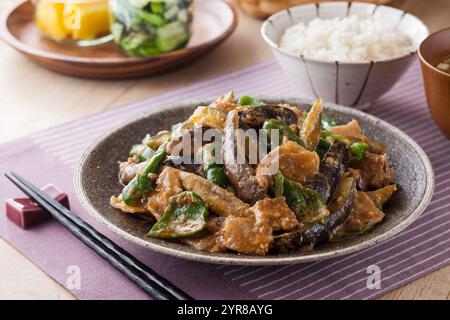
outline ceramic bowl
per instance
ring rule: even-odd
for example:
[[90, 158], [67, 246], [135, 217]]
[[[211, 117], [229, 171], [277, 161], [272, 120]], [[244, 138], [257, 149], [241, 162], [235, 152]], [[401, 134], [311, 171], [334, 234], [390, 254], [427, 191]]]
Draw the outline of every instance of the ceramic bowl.
[[383, 23], [390, 25], [407, 35], [412, 39], [414, 47], [418, 48], [423, 39], [429, 34], [427, 27], [416, 17], [403, 11], [391, 7], [366, 3], [350, 2], [320, 2], [322, 3], [298, 6], [280, 12], [268, 18], [263, 24], [261, 30], [265, 42], [270, 46], [277, 61], [287, 74], [298, 86], [301, 92], [311, 97], [322, 97], [326, 101], [362, 109], [366, 108], [376, 99], [388, 91], [398, 80], [416, 58], [417, 49], [399, 58], [387, 60], [352, 63], [339, 61], [328, 62], [291, 54], [280, 48], [278, 44], [285, 30], [292, 25], [300, 22], [307, 23], [317, 17], [325, 19], [355, 15], [361, 18], [366, 18], [372, 15], [379, 17]]
[[[86, 210], [94, 217], [113, 231], [129, 241], [152, 250], [181, 258], [212, 263], [242, 265], [275, 265], [299, 263], [326, 259], [358, 251], [385, 240], [398, 233], [415, 220], [423, 211], [431, 199], [434, 187], [434, 176], [429, 160], [421, 148], [410, 138], [405, 133], [380, 119], [357, 110], [332, 104], [325, 104], [326, 113], [342, 124], [356, 118], [368, 137], [381, 141], [387, 142], [391, 161], [396, 170], [396, 179], [399, 189], [384, 207], [386, 215], [384, 221], [368, 234], [340, 242], [319, 245], [314, 251], [309, 252], [262, 256], [250, 256], [233, 253], [211, 253], [198, 251], [179, 243], [145, 237], [152, 224], [131, 215], [124, 214], [109, 205], [111, 195], [118, 195], [121, 191], [122, 187], [118, 181], [118, 161], [126, 159], [131, 146], [142, 139], [147, 133], [154, 134], [160, 130], [168, 129], [173, 124], [185, 120], [198, 105], [208, 105], [211, 101], [196, 101], [154, 108], [150, 112], [121, 125], [107, 133], [89, 147], [81, 158], [75, 171], [75, 188], [79, 199]], [[262, 98], [267, 103], [291, 103], [299, 106], [305, 110], [309, 109], [312, 101], [292, 98]]]
[[433, 119], [445, 135], [450, 139], [450, 74], [444, 72], [436, 68], [436, 65], [446, 58], [450, 56], [450, 27], [431, 34], [421, 45], [419, 51], [423, 74], [424, 82], [428, 105]]
[[[236, 0], [245, 13], [261, 18], [265, 18], [271, 15], [284, 9], [298, 5], [301, 5], [310, 3], [327, 2], [324, 0]], [[383, 4], [393, 1], [391, 0], [360, 0], [363, 2], [376, 3]], [[352, 0], [348, 0], [348, 2]]]

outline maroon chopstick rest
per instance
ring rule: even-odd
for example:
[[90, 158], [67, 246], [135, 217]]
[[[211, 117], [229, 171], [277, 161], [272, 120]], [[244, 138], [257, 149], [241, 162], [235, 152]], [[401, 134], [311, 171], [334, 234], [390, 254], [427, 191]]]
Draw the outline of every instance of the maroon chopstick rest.
[[[6, 199], [6, 214], [9, 220], [18, 226], [23, 229], [29, 229], [52, 218], [52, 216], [47, 212], [39, 207], [38, 205], [28, 198], [24, 197], [25, 198]], [[67, 208], [70, 209], [69, 199], [66, 193], [65, 193], [53, 184], [49, 184], [40, 189], [44, 192]]]

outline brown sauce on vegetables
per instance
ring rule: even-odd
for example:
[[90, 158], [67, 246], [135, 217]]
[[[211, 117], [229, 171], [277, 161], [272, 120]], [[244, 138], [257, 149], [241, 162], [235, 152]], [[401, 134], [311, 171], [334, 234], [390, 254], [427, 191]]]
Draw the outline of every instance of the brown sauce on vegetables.
[[[193, 130], [212, 128], [223, 133], [248, 126], [260, 126], [267, 130], [280, 130], [283, 135], [279, 145], [266, 155], [259, 156], [256, 164], [247, 160], [241, 163], [223, 163], [197, 164], [196, 170], [191, 170], [186, 166], [177, 166], [168, 160], [175, 146], [182, 141], [173, 133], [165, 131], [153, 136], [147, 135], [141, 144], [145, 147], [146, 154], [130, 152], [130, 158], [119, 166], [119, 180], [125, 187], [120, 195], [111, 197], [111, 205], [125, 213], [145, 214], [156, 219], [147, 235], [156, 238], [179, 241], [197, 250], [212, 252], [232, 251], [239, 254], [262, 255], [275, 253], [274, 248], [283, 253], [298, 252], [307, 248], [312, 249], [324, 242], [361, 235], [371, 231], [384, 218], [383, 207], [397, 189], [394, 180], [395, 176], [383, 143], [372, 141], [365, 135], [357, 120], [339, 125], [334, 121], [325, 120], [322, 102], [319, 98], [310, 110], [303, 111], [292, 105], [260, 105], [261, 101], [247, 96], [245, 100], [253, 103], [236, 102], [232, 94], [227, 94], [208, 106], [201, 106], [183, 123]], [[211, 178], [208, 170], [222, 169], [222, 184]], [[444, 60], [437, 67], [450, 74], [450, 57]], [[222, 153], [236, 151], [227, 143], [235, 140], [224, 139]], [[205, 145], [201, 144], [192, 154], [200, 152], [207, 156]], [[250, 153], [246, 150], [244, 156], [248, 160]], [[146, 170], [147, 165], [156, 167]]]

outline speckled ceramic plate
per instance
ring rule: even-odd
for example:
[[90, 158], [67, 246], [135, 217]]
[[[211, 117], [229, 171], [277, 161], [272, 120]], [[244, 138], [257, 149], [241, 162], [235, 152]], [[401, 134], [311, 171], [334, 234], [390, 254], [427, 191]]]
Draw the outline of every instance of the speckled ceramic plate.
[[[274, 265], [300, 263], [326, 259], [358, 251], [390, 238], [411, 224], [424, 210], [430, 201], [434, 188], [434, 177], [432, 167], [429, 160], [422, 149], [402, 131], [375, 117], [354, 109], [331, 104], [326, 105], [326, 112], [340, 122], [347, 122], [354, 118], [358, 120], [366, 135], [377, 140], [387, 142], [389, 155], [396, 170], [396, 179], [399, 189], [385, 206], [386, 218], [373, 231], [363, 236], [340, 242], [320, 245], [313, 252], [263, 256], [250, 256], [231, 253], [208, 253], [194, 250], [182, 244], [145, 237], [150, 227], [149, 223], [135, 217], [123, 214], [109, 205], [110, 196], [119, 194], [121, 190], [117, 177], [118, 168], [117, 161], [126, 159], [129, 148], [147, 133], [155, 133], [187, 118], [197, 105], [205, 105], [209, 101], [196, 101], [167, 107], [153, 108], [148, 112], [113, 129], [91, 145], [81, 158], [75, 172], [75, 185], [78, 196], [82, 204], [90, 214], [113, 231], [128, 240], [146, 248], [177, 257], [193, 260], [213, 263], [241, 265]], [[279, 99], [261, 98], [268, 102], [286, 102], [301, 106], [305, 109], [309, 108], [311, 101], [291, 98]]]

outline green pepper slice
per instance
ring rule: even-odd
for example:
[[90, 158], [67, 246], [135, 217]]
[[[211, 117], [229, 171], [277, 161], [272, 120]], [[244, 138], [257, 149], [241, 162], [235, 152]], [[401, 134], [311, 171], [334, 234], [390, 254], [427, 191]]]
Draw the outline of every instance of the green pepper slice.
[[215, 150], [215, 143], [211, 143], [204, 146], [202, 150], [203, 169], [206, 174], [206, 178], [210, 181], [222, 187], [226, 187], [229, 183], [228, 177], [225, 172], [223, 164], [216, 163]]
[[259, 106], [264, 105], [264, 102], [258, 99], [254, 98], [250, 96], [243, 96], [238, 100], [238, 104], [242, 106], [252, 106], [256, 107]]
[[274, 175], [274, 193], [275, 197], [283, 196], [284, 194], [284, 185], [285, 179], [283, 175], [282, 175], [280, 171], [276, 171], [278, 172]]
[[168, 207], [167, 209], [161, 218], [151, 229], [147, 235], [151, 237], [169, 239], [192, 236], [203, 230], [206, 225], [206, 220], [208, 213], [207, 206], [200, 196], [193, 192], [186, 191], [170, 198]]
[[358, 161], [362, 160], [364, 153], [367, 149], [369, 147], [368, 144], [361, 142], [355, 142], [357, 143], [353, 143], [350, 147], [350, 150], [352, 154], [352, 159]]
[[296, 215], [300, 222], [308, 224], [313, 224], [324, 220], [329, 214], [324, 201], [320, 194], [309, 188], [305, 187], [298, 183], [287, 179], [278, 171], [274, 178], [275, 181], [274, 186], [274, 192], [276, 196], [282, 195], [286, 198], [286, 202], [289, 207]]
[[[285, 136], [290, 140], [295, 142], [301, 146], [304, 147], [303, 143], [300, 139], [284, 121], [277, 119], [269, 119], [264, 122], [262, 129], [268, 131], [275, 129], [280, 131], [280, 138], [281, 140], [283, 136]], [[269, 133], [268, 136], [270, 136]]]
[[154, 155], [155, 151], [151, 148], [144, 144], [135, 144], [137, 145], [133, 145], [129, 153], [130, 158], [131, 157], [136, 157], [141, 162], [145, 161], [149, 159]]
[[128, 205], [134, 205], [138, 204], [144, 194], [145, 194], [152, 190], [154, 186], [154, 182], [147, 177], [151, 173], [156, 173], [159, 169], [160, 166], [166, 155], [165, 145], [164, 145], [148, 160], [148, 162], [144, 169], [133, 178], [124, 188], [122, 192], [124, 202]]
[[226, 187], [229, 183], [228, 177], [227, 176], [223, 167], [216, 167], [209, 169], [207, 172], [207, 179], [212, 182], [222, 187]]

